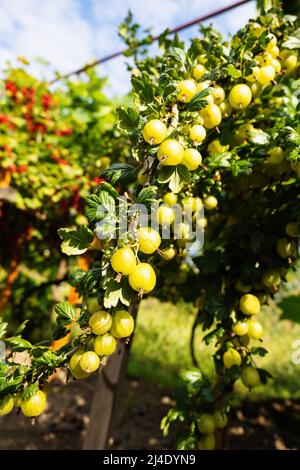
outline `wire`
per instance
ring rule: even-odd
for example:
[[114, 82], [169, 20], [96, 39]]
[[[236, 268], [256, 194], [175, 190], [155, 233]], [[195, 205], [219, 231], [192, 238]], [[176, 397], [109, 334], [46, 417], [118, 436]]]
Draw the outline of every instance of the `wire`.
[[[188, 28], [197, 24], [201, 22], [229, 11], [242, 5], [248, 3], [253, 0], [241, 0], [225, 7], [220, 8], [211, 12], [207, 14], [180, 25], [171, 29], [167, 33], [168, 35], [173, 34]], [[62, 75], [49, 82], [52, 84], [60, 80], [68, 78], [73, 75], [77, 75], [89, 69], [113, 59], [124, 54], [129, 49], [123, 49], [116, 52], [103, 57], [92, 62], [76, 70]], [[152, 37], [152, 42], [156, 41], [160, 38], [161, 34], [159, 34]]]

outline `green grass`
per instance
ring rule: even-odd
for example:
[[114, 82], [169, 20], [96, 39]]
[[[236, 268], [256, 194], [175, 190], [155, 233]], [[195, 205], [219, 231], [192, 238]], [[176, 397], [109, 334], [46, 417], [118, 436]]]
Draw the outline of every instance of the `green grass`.
[[[165, 302], [160, 302], [156, 299], [150, 298], [143, 301], [138, 315], [136, 332], [129, 364], [129, 374], [136, 377], [140, 377], [164, 387], [176, 388], [180, 385], [179, 372], [192, 365], [189, 348], [191, 328], [195, 314], [195, 310], [191, 304], [180, 303], [176, 306]], [[300, 365], [294, 365], [291, 360], [293, 351], [291, 343], [295, 340], [300, 340], [300, 325], [287, 320], [279, 321], [280, 311], [275, 304], [263, 308], [258, 316], [264, 327], [265, 331], [263, 345], [270, 353], [263, 358], [257, 357], [256, 362], [257, 366], [266, 368], [274, 377], [266, 386], [259, 387], [251, 393], [251, 399], [262, 399], [274, 397], [283, 398], [300, 398]], [[201, 341], [202, 331], [199, 327], [196, 336], [196, 354], [201, 369], [210, 376], [214, 377], [214, 370], [212, 356], [213, 348], [205, 346]], [[241, 383], [237, 382], [236, 391], [241, 398], [247, 394], [247, 390]], [[253, 341], [253, 344], [260, 344]], [[291, 290], [295, 287], [291, 285]]]

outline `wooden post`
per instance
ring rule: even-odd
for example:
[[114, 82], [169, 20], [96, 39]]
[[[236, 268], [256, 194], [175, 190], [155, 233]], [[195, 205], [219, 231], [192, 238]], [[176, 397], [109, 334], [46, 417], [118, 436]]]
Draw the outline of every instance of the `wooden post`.
[[[102, 450], [106, 449], [110, 438], [112, 437], [114, 425], [118, 415], [120, 400], [122, 396], [124, 380], [126, 374], [132, 337], [130, 343], [119, 342], [117, 350], [110, 358], [106, 366], [98, 372], [98, 377], [90, 412], [90, 418], [86, 436], [83, 446], [83, 450]], [[138, 306], [134, 304], [130, 310], [132, 315], [135, 316], [137, 312]]]

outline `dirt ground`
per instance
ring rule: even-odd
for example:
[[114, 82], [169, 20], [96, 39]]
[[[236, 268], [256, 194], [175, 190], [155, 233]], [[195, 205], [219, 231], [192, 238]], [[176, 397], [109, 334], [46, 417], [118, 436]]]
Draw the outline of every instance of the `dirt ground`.
[[[95, 386], [95, 381], [92, 376], [88, 381], [81, 382], [75, 381], [67, 386], [58, 383], [52, 384], [47, 411], [32, 426], [28, 419], [13, 413], [4, 418], [0, 418], [0, 449], [80, 449], [84, 441], [86, 428], [89, 421], [89, 408]], [[228, 449], [300, 449], [300, 402], [274, 400], [264, 403], [245, 404], [240, 408], [233, 411], [231, 422], [228, 433]], [[139, 380], [127, 379], [124, 389], [124, 395], [114, 437], [110, 446], [115, 449], [170, 449], [174, 447], [169, 440], [163, 438], [160, 429], [160, 420], [174, 403], [169, 391]]]

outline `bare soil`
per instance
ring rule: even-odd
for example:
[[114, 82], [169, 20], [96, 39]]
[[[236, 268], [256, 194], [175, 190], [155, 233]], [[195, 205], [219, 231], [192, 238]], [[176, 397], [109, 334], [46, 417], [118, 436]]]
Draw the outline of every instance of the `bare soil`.
[[[67, 386], [56, 382], [52, 384], [49, 396], [49, 404], [45, 413], [38, 419], [34, 425], [22, 415], [18, 416], [14, 413], [0, 419], [0, 449], [60, 449], [69, 450], [81, 448], [85, 437], [85, 431], [89, 421], [89, 409], [95, 385], [95, 380], [92, 376], [89, 380], [81, 382], [73, 381]], [[228, 432], [227, 449], [300, 449], [300, 402], [272, 400], [264, 403], [246, 403], [241, 407], [233, 411]], [[124, 387], [124, 395], [114, 437], [110, 442], [111, 448], [120, 450], [131, 449], [171, 449], [175, 446], [169, 439], [163, 438], [160, 429], [160, 421], [174, 402], [170, 391], [142, 381], [128, 378]]]

